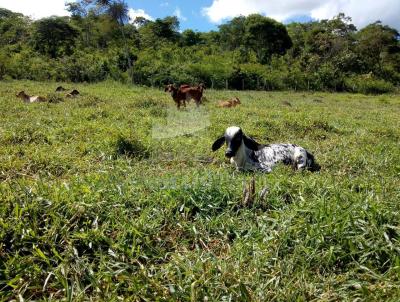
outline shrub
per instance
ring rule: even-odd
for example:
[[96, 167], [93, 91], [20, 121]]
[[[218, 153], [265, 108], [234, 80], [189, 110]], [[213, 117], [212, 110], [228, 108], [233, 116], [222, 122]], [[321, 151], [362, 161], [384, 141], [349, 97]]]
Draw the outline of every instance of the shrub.
[[7, 73], [8, 62], [8, 58], [4, 52], [0, 52], [0, 80], [2, 80], [5, 76]]
[[91, 54], [87, 54], [83, 52], [76, 52], [71, 56], [65, 58], [62, 63], [64, 72], [67, 76], [68, 79], [74, 82], [95, 82], [100, 81], [106, 79], [109, 70], [107, 64], [102, 57], [96, 55]]
[[365, 75], [361, 75], [352, 77], [345, 80], [345, 84], [346, 90], [353, 92], [357, 92], [365, 94], [379, 94], [392, 92], [396, 89], [393, 84], [380, 79], [375, 79], [370, 73]]

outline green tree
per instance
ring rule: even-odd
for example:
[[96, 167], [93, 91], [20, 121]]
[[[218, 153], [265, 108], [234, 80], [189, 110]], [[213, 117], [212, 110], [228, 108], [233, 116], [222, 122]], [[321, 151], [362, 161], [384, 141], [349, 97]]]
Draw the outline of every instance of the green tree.
[[219, 31], [221, 39], [220, 41], [224, 49], [229, 50], [233, 50], [245, 44], [246, 24], [245, 26], [246, 18], [247, 17], [241, 16], [234, 18], [227, 23], [219, 26]]
[[128, 10], [128, 6], [124, 0], [97, 0], [97, 4], [101, 7], [105, 7], [107, 15], [118, 24], [121, 31], [123, 41], [124, 45], [125, 58], [127, 62], [127, 67], [130, 72], [133, 65], [132, 58], [136, 57], [130, 54], [129, 49], [127, 44], [127, 40], [125, 32], [125, 25], [129, 20]]
[[184, 46], [191, 46], [196, 45], [202, 43], [202, 39], [201, 34], [190, 29], [186, 29], [188, 30], [183, 31], [181, 37], [183, 47]]
[[140, 32], [142, 42], [144, 47], [155, 47], [165, 42], [170, 42], [174, 43], [178, 42], [180, 38], [179, 27], [179, 21], [176, 16], [172, 16], [161, 19], [157, 19], [154, 21], [150, 21], [145, 24], [139, 28], [139, 34]]
[[358, 32], [356, 36], [357, 42], [356, 50], [360, 57], [363, 63], [363, 72], [366, 73], [371, 72], [382, 73], [386, 65], [391, 65], [400, 73], [400, 61], [399, 63], [400, 46], [399, 42], [400, 38], [399, 32], [395, 29], [383, 24], [379, 21], [365, 27]]
[[0, 8], [0, 46], [13, 45], [24, 41], [28, 38], [29, 34], [29, 27], [30, 23], [29, 19], [21, 14], [12, 12], [12, 11], [6, 9]]
[[142, 16], [139, 16], [137, 17], [133, 20], [133, 24], [137, 27], [140, 27], [145, 25], [149, 23], [151, 21]]
[[272, 19], [256, 14], [254, 14], [247, 17], [245, 21], [245, 28], [246, 30], [244, 39], [245, 41], [245, 45], [256, 53], [259, 62], [266, 63], [270, 61], [272, 55], [277, 54], [282, 55], [292, 46], [292, 42], [284, 25]]
[[82, 30], [82, 36], [83, 42], [85, 47], [88, 47], [92, 45], [92, 40], [94, 40], [94, 32], [96, 20], [96, 15], [94, 11], [90, 0], [82, 0], [75, 2], [69, 2], [65, 4], [67, 9], [71, 14], [72, 21]]
[[38, 51], [43, 54], [48, 55], [52, 58], [56, 58], [65, 54], [68, 55], [72, 54], [78, 34], [79, 34], [77, 30], [69, 24], [68, 18], [58, 17], [51, 17], [49, 18], [45, 18], [35, 22], [35, 26], [34, 31], [32, 37], [32, 42], [34, 49]]

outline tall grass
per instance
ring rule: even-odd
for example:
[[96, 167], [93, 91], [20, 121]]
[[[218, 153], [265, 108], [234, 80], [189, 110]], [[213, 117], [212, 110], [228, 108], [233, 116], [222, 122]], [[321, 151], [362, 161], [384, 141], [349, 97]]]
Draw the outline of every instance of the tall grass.
[[[0, 82], [0, 300], [126, 300], [231, 301], [378, 300], [397, 301], [400, 296], [400, 189], [400, 151], [400, 98], [397, 94], [377, 97], [354, 94], [206, 91], [208, 102], [200, 112], [191, 103], [186, 111], [177, 114], [169, 95], [157, 90], [107, 82], [93, 85], [77, 85], [81, 97], [55, 103], [25, 104], [14, 97], [15, 92], [24, 89], [27, 93], [49, 95], [57, 83], [18, 82]], [[323, 169], [317, 173], [291, 171], [289, 167], [279, 166], [270, 174], [235, 172], [221, 153], [211, 153], [211, 144], [229, 125], [240, 125], [246, 132], [262, 142], [290, 142], [299, 144], [313, 152]], [[254, 175], [257, 193], [268, 187], [267, 198], [248, 205], [242, 204], [243, 186]], [[215, 101], [238, 96], [243, 104], [233, 109], [216, 108]]]

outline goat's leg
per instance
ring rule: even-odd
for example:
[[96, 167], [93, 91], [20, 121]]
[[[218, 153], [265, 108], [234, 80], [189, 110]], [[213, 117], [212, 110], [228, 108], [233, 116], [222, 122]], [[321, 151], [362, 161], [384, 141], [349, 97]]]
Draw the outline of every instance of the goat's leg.
[[[189, 103], [191, 99], [191, 96], [188, 94], [187, 94], [185, 99], [183, 100], [185, 103], [186, 104], [186, 102]], [[184, 106], [186, 107], [186, 105]]]
[[257, 167], [258, 170], [259, 168], [262, 172], [267, 173], [271, 173], [272, 171], [273, 165], [271, 164], [258, 164]]

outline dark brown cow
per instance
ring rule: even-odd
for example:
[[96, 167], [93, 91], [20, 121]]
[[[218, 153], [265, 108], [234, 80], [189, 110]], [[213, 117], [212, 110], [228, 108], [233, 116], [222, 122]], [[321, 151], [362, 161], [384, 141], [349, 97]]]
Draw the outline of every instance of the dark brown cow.
[[186, 84], [181, 85], [178, 89], [172, 84], [168, 84], [170, 85], [165, 86], [165, 92], [170, 92], [172, 97], [176, 104], [178, 109], [179, 109], [182, 104], [186, 107], [186, 101], [190, 101], [188, 100], [192, 99], [195, 101], [197, 108], [201, 103], [201, 99], [205, 88], [204, 84], [201, 84], [197, 86], [190, 86]]

